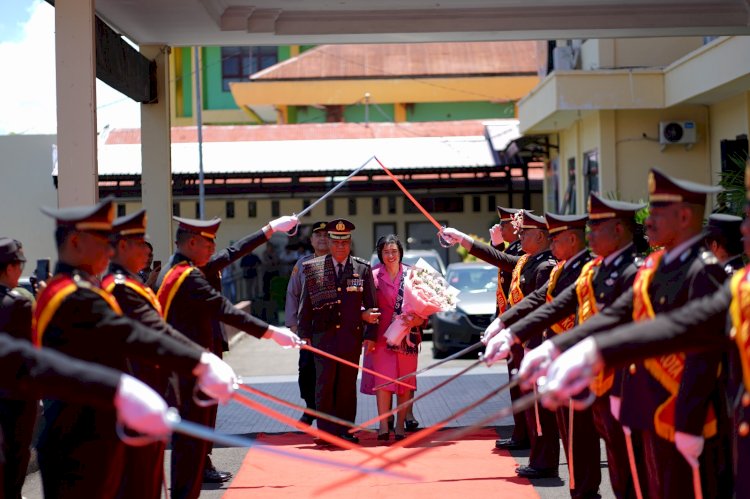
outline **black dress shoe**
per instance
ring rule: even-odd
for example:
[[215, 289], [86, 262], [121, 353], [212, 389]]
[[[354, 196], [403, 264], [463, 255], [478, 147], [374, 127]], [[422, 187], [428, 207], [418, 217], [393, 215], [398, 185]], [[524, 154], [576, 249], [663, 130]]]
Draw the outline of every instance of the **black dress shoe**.
[[313, 416], [303, 413], [299, 419], [299, 421], [305, 424], [310, 425], [314, 422], [316, 418]]
[[395, 435], [394, 433], [394, 439], [395, 441], [399, 441], [404, 440], [405, 436], [405, 435], [396, 433]]
[[203, 475], [203, 483], [223, 483], [229, 481], [232, 477], [231, 473], [214, 469], [205, 469]]
[[389, 436], [389, 432], [385, 431], [387, 432], [382, 433], [378, 433], [377, 438], [378, 441], [388, 441], [390, 437]]
[[340, 435], [340, 439], [341, 438], [348, 441], [352, 443], [359, 443], [359, 439], [356, 435], [348, 434], [350, 433], [347, 433]]
[[558, 468], [534, 468], [530, 466], [520, 466], [515, 470], [518, 476], [530, 479], [547, 478], [552, 478], [559, 477], [559, 473]]
[[420, 424], [417, 420], [413, 419], [409, 419], [405, 420], [405, 430], [409, 432], [413, 432], [417, 430], [418, 429]]
[[528, 440], [520, 441], [515, 440], [511, 438], [507, 438], [505, 439], [500, 439], [496, 440], [495, 446], [497, 449], [516, 450], [525, 450], [530, 448], [530, 444]]

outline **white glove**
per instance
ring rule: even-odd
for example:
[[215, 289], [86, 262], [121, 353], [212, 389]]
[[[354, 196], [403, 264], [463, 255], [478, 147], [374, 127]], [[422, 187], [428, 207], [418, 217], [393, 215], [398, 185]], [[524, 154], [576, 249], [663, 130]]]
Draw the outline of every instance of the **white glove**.
[[118, 420], [128, 427], [145, 435], [160, 437], [165, 437], [171, 433], [171, 429], [166, 420], [166, 415], [168, 407], [165, 401], [156, 392], [143, 382], [124, 373], [120, 378], [114, 401]]
[[295, 216], [283, 216], [269, 222], [268, 224], [273, 232], [287, 232], [293, 229], [297, 226], [298, 222], [298, 218]]
[[490, 340], [498, 333], [505, 328], [505, 326], [498, 315], [492, 322], [485, 330], [481, 337], [483, 344], [487, 345]]
[[590, 385], [602, 362], [594, 338], [590, 337], [583, 340], [557, 357], [548, 368], [545, 391], [550, 391], [550, 397], [559, 401], [565, 401], [578, 394]]
[[229, 401], [235, 389], [237, 378], [232, 368], [225, 362], [212, 353], [204, 352], [201, 356], [200, 361], [193, 372], [198, 379], [198, 386], [202, 392], [221, 403], [225, 403]]
[[506, 359], [509, 355], [513, 344], [515, 340], [514, 336], [509, 328], [505, 328], [497, 334], [488, 342], [484, 355], [484, 360], [487, 364], [489, 366], [500, 360]]
[[297, 334], [294, 333], [289, 329], [285, 327], [279, 327], [271, 325], [270, 324], [266, 332], [262, 337], [266, 339], [271, 339], [284, 348], [296, 347], [303, 343]]
[[500, 224], [496, 224], [491, 227], [489, 231], [492, 245], [497, 246], [504, 242], [501, 232], [501, 228]]
[[620, 420], [621, 397], [611, 396], [609, 398], [610, 410], [614, 418], [618, 421]]
[[683, 456], [693, 469], [699, 467], [699, 457], [703, 451], [704, 443], [704, 439], [702, 436], [698, 436], [677, 431], [675, 433], [675, 445], [677, 449]]
[[518, 375], [522, 382], [522, 386], [527, 389], [531, 389], [539, 377], [545, 375], [551, 363], [560, 353], [558, 349], [553, 344], [548, 340], [526, 354], [523, 359], [520, 366]]
[[452, 244], [460, 244], [465, 240], [474, 242], [471, 238], [462, 232], [457, 230], [450, 227], [445, 227], [447, 228], [443, 228], [440, 234], [447, 243]]

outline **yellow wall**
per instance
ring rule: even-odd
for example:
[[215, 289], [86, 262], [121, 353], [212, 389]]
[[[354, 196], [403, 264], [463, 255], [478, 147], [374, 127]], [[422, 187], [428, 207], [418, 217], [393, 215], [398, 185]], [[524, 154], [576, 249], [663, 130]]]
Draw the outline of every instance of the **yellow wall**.
[[710, 121], [711, 167], [716, 180], [716, 172], [721, 171], [721, 160], [720, 141], [725, 140], [734, 140], [739, 135], [747, 135], [750, 128], [750, 92], [746, 92], [709, 106]]
[[671, 38], [637, 38], [615, 39], [588, 39], [581, 45], [581, 69], [587, 70], [596, 69], [658, 67], [667, 65], [680, 58], [703, 45], [703, 37], [675, 37]]

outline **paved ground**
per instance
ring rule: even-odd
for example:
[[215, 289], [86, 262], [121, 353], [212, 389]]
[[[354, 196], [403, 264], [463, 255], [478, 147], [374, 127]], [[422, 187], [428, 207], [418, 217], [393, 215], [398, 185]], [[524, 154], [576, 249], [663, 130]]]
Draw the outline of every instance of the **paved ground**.
[[[241, 338], [232, 348], [226, 358], [240, 376], [255, 387], [301, 405], [296, 380], [298, 352], [291, 350], [285, 352], [269, 341], [260, 341], [250, 338]], [[481, 365], [465, 375], [417, 403], [414, 410], [415, 416], [423, 425], [430, 425], [448, 417], [457, 409], [475, 400], [507, 380], [507, 370], [504, 364], [488, 368]], [[251, 411], [235, 402], [219, 409], [217, 429], [223, 432], [253, 437], [257, 433], [271, 433], [289, 431], [283, 425]], [[561, 450], [560, 479], [535, 480], [536, 491], [545, 499], [569, 497], [567, 486], [567, 464]], [[419, 377], [419, 390], [426, 390], [472, 363], [474, 359], [459, 359], [445, 364]], [[509, 405], [509, 395], [505, 392], [466, 415], [450, 422], [448, 426], [466, 426]], [[245, 449], [216, 447], [212, 456], [217, 468], [237, 473], [245, 454]], [[359, 394], [357, 421], [363, 421], [376, 415], [375, 397]], [[39, 473], [29, 475], [23, 494], [29, 499], [42, 497]], [[602, 497], [613, 498], [607, 477], [606, 462], [602, 443]], [[200, 498], [219, 499], [223, 494], [225, 487], [206, 484]], [[435, 362], [431, 356], [431, 342], [425, 342], [418, 362], [421, 367]], [[510, 433], [511, 418], [506, 418], [497, 422], [499, 435], [506, 436]], [[528, 464], [528, 451], [512, 453], [520, 464]], [[299, 415], [298, 411], [277, 407], [280, 411], [295, 417]]]

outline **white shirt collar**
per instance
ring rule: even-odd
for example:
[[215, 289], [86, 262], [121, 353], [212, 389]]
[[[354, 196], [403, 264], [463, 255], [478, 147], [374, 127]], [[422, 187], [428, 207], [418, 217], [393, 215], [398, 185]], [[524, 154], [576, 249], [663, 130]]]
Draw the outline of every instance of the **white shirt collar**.
[[563, 264], [563, 268], [567, 268], [570, 264], [587, 251], [587, 248], [585, 248], [570, 258], [566, 260], [564, 266]]
[[678, 245], [664, 255], [664, 263], [669, 264], [673, 262], [682, 252], [699, 241], [704, 237], [704, 234], [700, 233]]
[[620, 249], [614, 252], [603, 259], [603, 265], [607, 266], [614, 261], [617, 257], [630, 249], [634, 244], [632, 242]]

